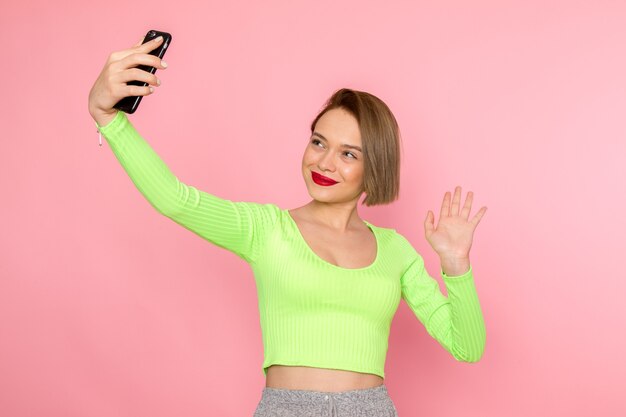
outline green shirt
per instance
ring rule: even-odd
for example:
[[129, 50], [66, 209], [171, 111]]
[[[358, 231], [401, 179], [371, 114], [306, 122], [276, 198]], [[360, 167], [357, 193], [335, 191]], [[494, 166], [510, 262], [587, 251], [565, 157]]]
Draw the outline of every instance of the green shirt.
[[473, 279], [472, 267], [463, 275], [452, 277], [440, 270], [448, 295], [443, 295], [436, 280], [426, 272], [423, 259], [406, 239], [394, 229], [379, 227], [364, 221], [373, 233], [377, 243], [377, 254], [374, 262], [366, 267], [354, 269], [343, 268], [327, 262], [314, 253], [303, 238], [295, 222], [287, 210], [274, 205], [223, 199], [180, 182], [145, 140], [137, 132], [123, 111], [119, 111], [114, 119], [100, 130], [115, 155], [137, 188], [157, 211], [211, 243], [232, 252], [251, 265], [256, 283], [264, 352], [263, 373], [273, 364], [328, 368], [375, 374], [384, 378], [384, 372], [390, 326], [401, 299], [405, 301], [428, 332], [458, 361], [477, 362], [483, 354], [486, 335], [483, 318]]

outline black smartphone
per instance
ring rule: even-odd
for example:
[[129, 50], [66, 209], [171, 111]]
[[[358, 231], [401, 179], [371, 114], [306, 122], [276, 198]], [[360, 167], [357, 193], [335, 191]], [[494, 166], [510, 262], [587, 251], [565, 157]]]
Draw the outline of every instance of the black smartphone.
[[[171, 34], [161, 31], [151, 30], [147, 32], [142, 44], [144, 44], [159, 36], [163, 36], [163, 40], [160, 46], [148, 53], [163, 59], [164, 54], [171, 43]], [[135, 112], [143, 96], [126, 96], [115, 104], [114, 108], [125, 112], [131, 114]], [[138, 68], [153, 74], [156, 72], [156, 68], [151, 66], [139, 65]], [[134, 80], [126, 83], [128, 85], [147, 86], [148, 83], [141, 81]]]

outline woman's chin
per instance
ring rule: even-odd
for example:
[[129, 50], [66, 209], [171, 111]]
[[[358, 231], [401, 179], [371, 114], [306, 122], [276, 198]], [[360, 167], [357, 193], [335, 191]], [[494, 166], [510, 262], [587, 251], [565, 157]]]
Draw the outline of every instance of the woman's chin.
[[[329, 189], [327, 190], [317, 190], [309, 188], [308, 191], [311, 198], [319, 202], [326, 203], [345, 203], [356, 199], [358, 201], [363, 193], [353, 196], [349, 196], [335, 192]], [[316, 187], [319, 188], [319, 186]]]

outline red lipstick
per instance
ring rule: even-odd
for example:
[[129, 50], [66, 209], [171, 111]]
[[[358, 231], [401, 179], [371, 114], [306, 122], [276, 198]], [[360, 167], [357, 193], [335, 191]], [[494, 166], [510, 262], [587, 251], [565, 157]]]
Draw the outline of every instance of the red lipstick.
[[315, 183], [322, 186], [330, 186], [336, 184], [337, 182], [316, 172], [312, 171], [312, 178]]

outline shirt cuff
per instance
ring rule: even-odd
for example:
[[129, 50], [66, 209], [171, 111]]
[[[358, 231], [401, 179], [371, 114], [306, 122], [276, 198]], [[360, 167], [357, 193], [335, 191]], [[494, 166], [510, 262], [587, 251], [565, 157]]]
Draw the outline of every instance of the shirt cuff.
[[472, 278], [473, 276], [472, 265], [470, 264], [468, 271], [461, 275], [455, 276], [450, 276], [446, 275], [442, 268], [440, 268], [440, 272], [444, 280], [456, 280]]
[[114, 118], [107, 124], [103, 126], [101, 126], [94, 120], [95, 125], [98, 130], [103, 134], [105, 134], [109, 131], [113, 129], [122, 122], [121, 121], [121, 120], [125, 115], [124, 111], [118, 110]]

